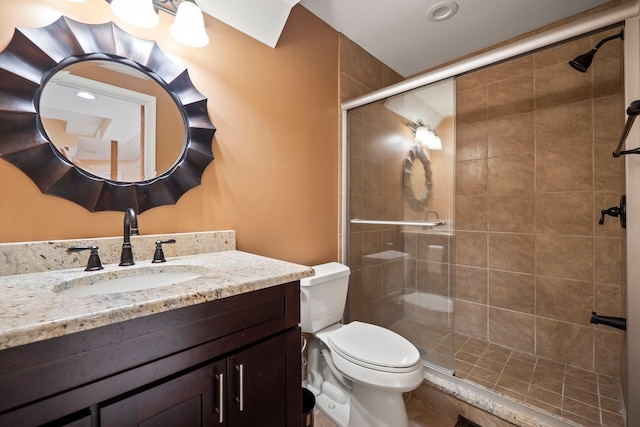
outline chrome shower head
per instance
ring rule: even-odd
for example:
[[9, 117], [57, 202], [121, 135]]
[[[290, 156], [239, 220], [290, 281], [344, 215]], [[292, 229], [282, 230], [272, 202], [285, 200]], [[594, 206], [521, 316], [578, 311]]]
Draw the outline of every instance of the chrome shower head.
[[587, 72], [588, 68], [590, 67], [594, 57], [600, 47], [607, 42], [614, 39], [619, 38], [624, 39], [624, 28], [620, 33], [606, 38], [602, 40], [593, 48], [588, 52], [584, 54], [578, 56], [572, 60], [567, 63], [576, 70], [583, 73]]

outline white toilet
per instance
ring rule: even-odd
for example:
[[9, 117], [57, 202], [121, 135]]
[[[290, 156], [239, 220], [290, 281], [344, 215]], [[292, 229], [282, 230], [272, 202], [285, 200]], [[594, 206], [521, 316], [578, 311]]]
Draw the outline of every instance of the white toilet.
[[309, 343], [306, 387], [315, 394], [317, 407], [335, 423], [341, 427], [408, 427], [408, 421], [402, 393], [413, 390], [420, 385], [424, 377], [424, 370], [419, 352], [409, 341], [394, 332], [378, 326], [355, 321], [346, 325], [340, 324], [346, 301], [350, 268], [339, 263], [333, 262], [313, 267], [316, 275], [301, 280], [301, 327], [303, 332], [314, 334], [314, 339]]

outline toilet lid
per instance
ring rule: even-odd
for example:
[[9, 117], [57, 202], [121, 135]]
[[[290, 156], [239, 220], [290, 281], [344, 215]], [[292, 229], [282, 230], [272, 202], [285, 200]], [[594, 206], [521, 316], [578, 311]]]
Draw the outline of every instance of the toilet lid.
[[398, 334], [387, 329], [374, 325], [355, 321], [344, 326], [329, 335], [328, 340], [331, 346], [336, 352], [358, 364], [366, 365], [383, 370], [390, 368], [407, 368], [414, 367], [420, 360], [420, 354], [413, 344]]

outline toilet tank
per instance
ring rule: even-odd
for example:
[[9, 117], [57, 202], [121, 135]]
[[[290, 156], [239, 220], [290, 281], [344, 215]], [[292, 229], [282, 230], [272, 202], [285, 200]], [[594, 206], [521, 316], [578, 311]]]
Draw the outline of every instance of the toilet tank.
[[314, 333], [326, 327], [341, 321], [346, 301], [350, 271], [349, 267], [336, 262], [332, 262], [311, 267], [315, 270], [315, 275], [300, 280], [301, 292], [300, 298], [301, 308], [301, 321], [300, 325], [303, 332]]

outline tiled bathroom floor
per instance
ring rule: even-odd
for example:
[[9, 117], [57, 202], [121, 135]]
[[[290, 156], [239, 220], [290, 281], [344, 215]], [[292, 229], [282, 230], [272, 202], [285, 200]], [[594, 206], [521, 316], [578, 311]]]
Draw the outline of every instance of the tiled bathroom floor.
[[[545, 411], [577, 422], [586, 427], [624, 427], [621, 386], [619, 378], [583, 370], [528, 354], [521, 353], [474, 338], [455, 335], [455, 357], [453, 369], [457, 377], [471, 381], [484, 387]], [[445, 329], [428, 328], [425, 323], [403, 319], [389, 327], [408, 339], [421, 350], [424, 359], [447, 369], [451, 369], [452, 336]]]
[[[456, 419], [448, 417], [428, 407], [418, 399], [414, 398], [411, 398], [406, 401], [407, 412], [409, 419], [409, 427], [453, 427], [456, 423]], [[314, 412], [314, 427], [336, 427], [336, 424], [335, 424], [316, 408]]]

